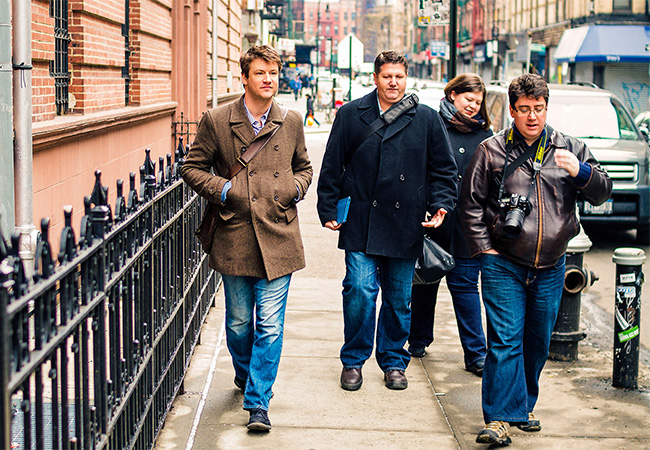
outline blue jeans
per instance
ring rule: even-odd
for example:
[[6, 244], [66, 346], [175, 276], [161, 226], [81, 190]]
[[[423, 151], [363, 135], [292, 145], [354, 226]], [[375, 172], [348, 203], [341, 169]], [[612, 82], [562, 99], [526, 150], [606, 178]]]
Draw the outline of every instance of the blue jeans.
[[247, 410], [258, 408], [268, 410], [269, 401], [272, 395], [272, 386], [276, 378], [282, 349], [284, 319], [289, 286], [291, 275], [287, 275], [271, 281], [253, 277], [223, 275], [226, 310], [226, 333], [227, 345], [231, 355], [236, 376], [246, 381], [243, 407]]
[[485, 423], [496, 420], [514, 423], [528, 423], [528, 413], [533, 411], [539, 394], [539, 378], [548, 356], [551, 336], [557, 316], [562, 294], [565, 271], [565, 256], [561, 257], [553, 268], [535, 269], [519, 265], [500, 255], [483, 254], [481, 258], [481, 275], [483, 300], [486, 308], [488, 349], [482, 381], [482, 404]]
[[[465, 368], [480, 360], [484, 360], [486, 356], [486, 342], [481, 319], [481, 303], [478, 288], [478, 281], [480, 269], [480, 260], [465, 258], [456, 258], [456, 267], [446, 275], [447, 286], [451, 294], [461, 343], [464, 353]], [[434, 339], [433, 335], [435, 311], [439, 283], [424, 285], [413, 285], [411, 302], [412, 314], [409, 342], [412, 347], [426, 347], [432, 343]]]
[[[379, 367], [385, 372], [391, 370], [405, 370], [410, 360], [410, 355], [404, 348], [409, 333], [411, 312], [409, 307], [411, 296], [411, 284], [414, 273], [415, 259], [405, 259], [368, 255], [362, 252], [345, 251], [346, 273], [343, 284], [344, 344], [341, 349], [340, 356], [344, 368], [361, 368], [372, 353], [376, 327], [376, 349], [375, 354]], [[376, 322], [376, 302], [380, 285], [382, 290], [382, 301], [378, 319]]]

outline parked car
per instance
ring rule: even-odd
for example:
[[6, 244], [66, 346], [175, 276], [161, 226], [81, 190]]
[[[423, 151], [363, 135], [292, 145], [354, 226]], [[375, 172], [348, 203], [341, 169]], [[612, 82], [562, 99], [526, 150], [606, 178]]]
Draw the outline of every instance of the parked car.
[[[578, 83], [565, 85], [549, 84], [548, 124], [564, 133], [583, 140], [608, 173], [613, 182], [612, 198], [602, 205], [596, 207], [580, 199], [578, 204], [582, 224], [636, 230], [637, 243], [644, 245], [650, 244], [650, 150], [646, 139], [637, 126], [628, 110], [613, 93], [588, 83]], [[487, 86], [487, 108], [495, 131], [499, 131], [511, 123], [506, 82], [496, 82]]]

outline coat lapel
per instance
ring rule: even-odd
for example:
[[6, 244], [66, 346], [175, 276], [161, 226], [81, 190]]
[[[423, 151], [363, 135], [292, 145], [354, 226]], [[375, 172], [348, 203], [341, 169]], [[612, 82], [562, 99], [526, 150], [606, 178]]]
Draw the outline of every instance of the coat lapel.
[[385, 141], [401, 131], [404, 128], [409, 125], [413, 118], [414, 117], [417, 106], [402, 114], [397, 120], [387, 127], [386, 131], [383, 137], [383, 141]]
[[358, 105], [359, 115], [366, 125], [372, 123], [375, 119], [379, 117], [379, 108], [377, 98], [376, 89], [374, 91], [368, 94], [361, 99]]
[[247, 145], [251, 143], [255, 136], [252, 126], [250, 123], [246, 114], [246, 110], [244, 104], [244, 95], [242, 95], [239, 100], [234, 106], [231, 111], [230, 118], [230, 126], [233, 133], [243, 142]]

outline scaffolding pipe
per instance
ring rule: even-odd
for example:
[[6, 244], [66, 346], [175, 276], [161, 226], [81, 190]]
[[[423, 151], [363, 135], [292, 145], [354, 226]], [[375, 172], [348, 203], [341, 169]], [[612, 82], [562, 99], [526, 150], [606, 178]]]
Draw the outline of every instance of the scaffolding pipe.
[[21, 258], [30, 277], [35, 252], [36, 234], [33, 217], [33, 175], [32, 130], [32, 75], [31, 38], [31, 2], [23, 0], [13, 0], [13, 82], [14, 113], [13, 122], [15, 135], [14, 142], [14, 165], [15, 215], [16, 231], [20, 234], [19, 249]]

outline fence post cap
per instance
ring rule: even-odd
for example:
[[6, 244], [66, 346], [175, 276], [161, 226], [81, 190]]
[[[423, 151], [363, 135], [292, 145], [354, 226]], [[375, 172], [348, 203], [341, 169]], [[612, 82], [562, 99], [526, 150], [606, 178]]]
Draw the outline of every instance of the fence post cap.
[[645, 252], [639, 248], [623, 247], [615, 250], [612, 260], [616, 264], [632, 266], [641, 265], [645, 263], [646, 259]]

